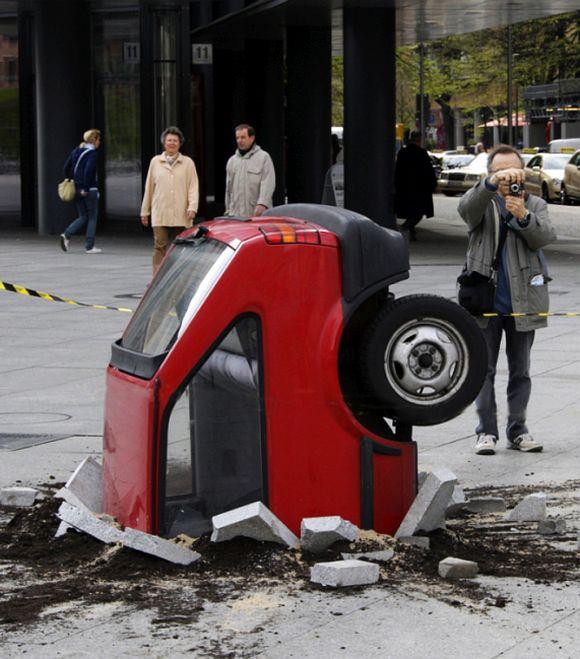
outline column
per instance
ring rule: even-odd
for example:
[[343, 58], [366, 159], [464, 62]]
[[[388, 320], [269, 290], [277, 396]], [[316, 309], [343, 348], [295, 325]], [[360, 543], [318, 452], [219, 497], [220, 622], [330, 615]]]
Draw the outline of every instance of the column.
[[246, 122], [255, 127], [257, 135], [257, 142], [272, 158], [276, 173], [276, 189], [274, 195], [274, 205], [284, 203], [285, 186], [284, 147], [284, 59], [283, 44], [281, 40], [251, 39], [246, 41]]
[[349, 7], [344, 9], [343, 17], [344, 31], [344, 150], [345, 176], [345, 204], [347, 208], [362, 213], [383, 226], [395, 227], [395, 218], [393, 208], [393, 187], [395, 150], [395, 9]]
[[73, 147], [81, 142], [83, 132], [93, 126], [91, 75], [91, 61], [90, 4], [83, 2], [58, 1], [38, 2], [36, 6], [36, 80], [38, 213], [38, 233], [59, 233], [74, 216], [74, 205], [62, 203], [57, 194], [57, 184], [63, 177], [62, 168], [66, 158]]
[[288, 202], [321, 203], [325, 174], [331, 163], [331, 27], [287, 27], [286, 54], [287, 82], [286, 87], [286, 109], [287, 167], [286, 182]]

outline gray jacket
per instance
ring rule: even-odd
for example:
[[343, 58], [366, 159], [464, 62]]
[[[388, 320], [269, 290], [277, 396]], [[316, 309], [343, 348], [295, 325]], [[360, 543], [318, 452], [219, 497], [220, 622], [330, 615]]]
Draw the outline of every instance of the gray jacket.
[[262, 205], [268, 208], [272, 207], [272, 199], [275, 187], [275, 174], [273, 162], [268, 153], [261, 149], [258, 145], [254, 144], [250, 150], [242, 156], [238, 151], [229, 159], [226, 168], [226, 178], [225, 211], [226, 215], [250, 216], [254, 214], [256, 205]]
[[[517, 230], [509, 230], [506, 238], [507, 258], [507, 265], [513, 313], [540, 313], [549, 311], [548, 283], [549, 279], [544, 260], [540, 254], [540, 248], [556, 241], [556, 234], [549, 219], [547, 205], [543, 199], [532, 195], [527, 195], [525, 205], [530, 214], [530, 223], [524, 228], [519, 228], [515, 221], [511, 223]], [[488, 190], [483, 180], [462, 197], [457, 210], [468, 227], [468, 243], [466, 265], [467, 270], [489, 276], [499, 239], [500, 217], [499, 206], [494, 199], [496, 192]], [[520, 331], [529, 331], [547, 326], [547, 317], [515, 317], [516, 329]], [[545, 282], [541, 285], [531, 285], [533, 278], [539, 274], [543, 275]], [[487, 325], [487, 319], [478, 319], [478, 323], [483, 327]]]

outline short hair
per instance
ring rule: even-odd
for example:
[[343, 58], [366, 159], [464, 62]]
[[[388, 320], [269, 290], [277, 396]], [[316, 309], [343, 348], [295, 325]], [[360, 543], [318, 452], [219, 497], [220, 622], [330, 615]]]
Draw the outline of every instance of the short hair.
[[160, 140], [162, 145], [164, 146], [165, 140], [168, 135], [175, 135], [179, 138], [180, 146], [184, 143], [185, 139], [183, 133], [178, 127], [174, 126], [169, 126], [161, 133]]
[[255, 130], [251, 125], [244, 123], [235, 127], [235, 128], [234, 132], [237, 133], [238, 131], [246, 129], [248, 133], [249, 136], [255, 136]]
[[417, 130], [412, 130], [409, 135], [409, 141], [413, 142], [414, 141], [420, 141], [421, 139], [421, 132]]
[[94, 128], [84, 131], [83, 137], [83, 141], [86, 143], [94, 144], [97, 140], [101, 138], [101, 130]]
[[488, 172], [491, 172], [492, 163], [495, 157], [500, 154], [512, 154], [517, 156], [523, 169], [525, 166], [524, 161], [520, 153], [513, 147], [509, 145], [505, 144], [500, 144], [495, 147], [492, 150], [489, 154], [487, 160], [487, 168]]

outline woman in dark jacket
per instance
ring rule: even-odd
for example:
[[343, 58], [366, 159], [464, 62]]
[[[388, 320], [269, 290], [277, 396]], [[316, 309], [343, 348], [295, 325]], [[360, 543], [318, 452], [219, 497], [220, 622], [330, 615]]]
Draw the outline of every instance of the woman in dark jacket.
[[423, 217], [433, 217], [434, 211], [432, 195], [437, 185], [437, 179], [429, 155], [425, 149], [420, 146], [421, 136], [419, 131], [411, 131], [409, 145], [400, 150], [397, 157], [395, 169], [395, 212], [398, 217], [406, 220], [402, 226], [402, 230], [408, 230], [411, 240], [416, 240], [416, 234], [415, 227]]
[[69, 250], [69, 242], [70, 236], [80, 233], [86, 228], [86, 235], [85, 250], [87, 254], [100, 254], [102, 250], [94, 246], [97, 220], [99, 194], [97, 184], [97, 153], [101, 140], [101, 132], [97, 129], [90, 129], [84, 133], [82, 143], [70, 153], [64, 166], [65, 177], [74, 179], [76, 191], [76, 201], [78, 216], [65, 230], [59, 237], [61, 249], [66, 252]]

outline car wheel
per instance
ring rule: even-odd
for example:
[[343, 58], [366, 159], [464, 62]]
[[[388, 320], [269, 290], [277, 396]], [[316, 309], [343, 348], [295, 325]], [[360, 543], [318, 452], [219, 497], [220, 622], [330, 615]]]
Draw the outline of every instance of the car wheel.
[[359, 351], [359, 363], [361, 379], [377, 410], [385, 416], [410, 425], [433, 425], [444, 422], [460, 414], [475, 398], [481, 389], [487, 369], [487, 351], [484, 337], [473, 317], [458, 305], [444, 298], [427, 295], [411, 295], [392, 301], [383, 306], [362, 336]]
[[453, 192], [443, 191], [443, 195], [449, 197], [454, 197], [458, 194], [457, 192]]
[[542, 187], [542, 197], [548, 204], [550, 201], [549, 191], [546, 184], [543, 184]]

